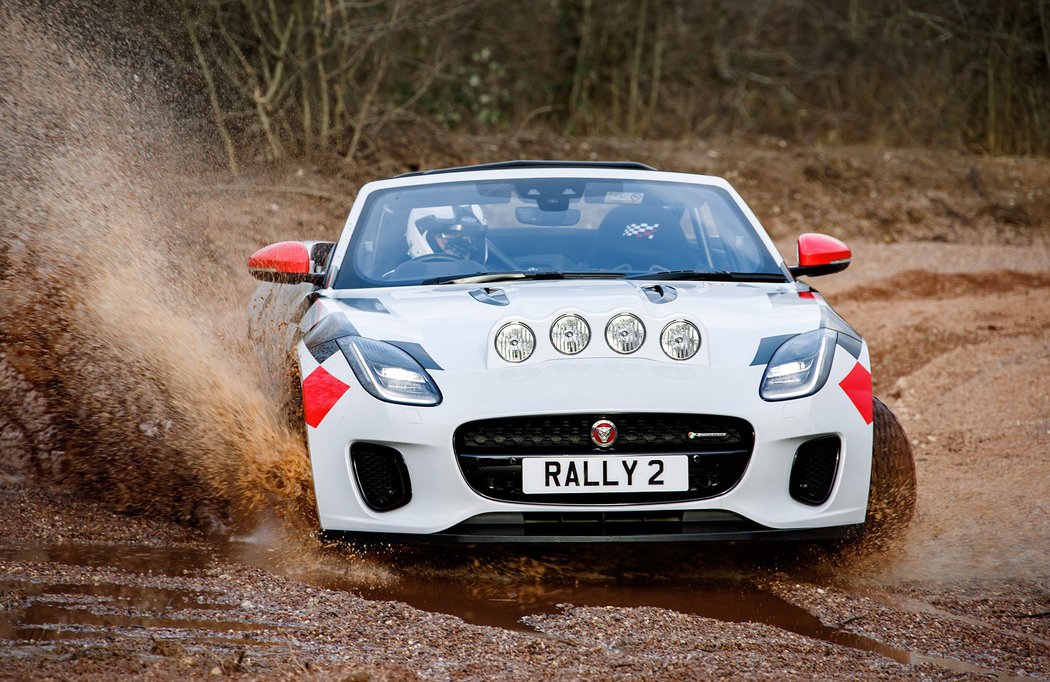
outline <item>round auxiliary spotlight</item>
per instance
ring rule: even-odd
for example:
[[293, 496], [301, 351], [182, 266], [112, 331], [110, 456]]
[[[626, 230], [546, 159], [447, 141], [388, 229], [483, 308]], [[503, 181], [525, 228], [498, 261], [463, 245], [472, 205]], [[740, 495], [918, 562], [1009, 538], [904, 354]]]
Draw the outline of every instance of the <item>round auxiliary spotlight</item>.
[[517, 322], [511, 322], [502, 326], [495, 337], [495, 348], [499, 356], [507, 362], [518, 363], [525, 361], [531, 356], [535, 348], [535, 336], [531, 329], [523, 323]]
[[584, 350], [588, 344], [591, 336], [590, 328], [586, 321], [578, 315], [572, 314], [565, 314], [555, 320], [551, 327], [550, 334], [551, 343], [558, 352], [567, 355], [574, 355]]
[[666, 325], [661, 334], [661, 348], [668, 357], [675, 360], [686, 360], [694, 356], [700, 348], [700, 335], [698, 329], [691, 322], [684, 320], [675, 320]]
[[631, 313], [620, 313], [611, 318], [606, 327], [605, 334], [608, 345], [616, 352], [622, 354], [629, 354], [639, 350], [645, 339], [645, 328], [640, 319]]

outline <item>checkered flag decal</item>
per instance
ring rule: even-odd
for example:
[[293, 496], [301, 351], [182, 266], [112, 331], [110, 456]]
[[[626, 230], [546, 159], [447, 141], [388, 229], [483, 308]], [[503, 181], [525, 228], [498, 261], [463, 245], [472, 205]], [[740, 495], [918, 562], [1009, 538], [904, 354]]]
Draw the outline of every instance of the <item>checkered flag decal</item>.
[[643, 239], [653, 239], [655, 233], [659, 226], [658, 222], [654, 224], [642, 223], [632, 223], [626, 225], [622, 237], [633, 237]]

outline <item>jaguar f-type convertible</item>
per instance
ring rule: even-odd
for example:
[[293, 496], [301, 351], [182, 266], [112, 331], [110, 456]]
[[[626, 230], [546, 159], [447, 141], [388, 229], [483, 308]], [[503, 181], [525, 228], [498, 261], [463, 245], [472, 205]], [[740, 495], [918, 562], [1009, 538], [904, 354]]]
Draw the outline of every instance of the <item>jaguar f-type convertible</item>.
[[321, 527], [327, 536], [397, 541], [520, 542], [733, 541], [757, 539], [816, 541], [861, 537], [866, 530], [910, 518], [914, 504], [914, 469], [907, 440], [892, 413], [874, 397], [866, 342], [803, 278], [831, 274], [847, 268], [852, 252], [838, 239], [810, 232], [797, 238], [797, 264], [787, 265], [755, 215], [729, 183], [718, 177], [659, 171], [639, 163], [518, 161], [412, 173], [368, 184], [360, 189], [338, 242], [289, 241], [263, 247], [247, 263], [261, 283], [251, 302], [252, 331], [278, 391], [286, 390], [304, 423]]

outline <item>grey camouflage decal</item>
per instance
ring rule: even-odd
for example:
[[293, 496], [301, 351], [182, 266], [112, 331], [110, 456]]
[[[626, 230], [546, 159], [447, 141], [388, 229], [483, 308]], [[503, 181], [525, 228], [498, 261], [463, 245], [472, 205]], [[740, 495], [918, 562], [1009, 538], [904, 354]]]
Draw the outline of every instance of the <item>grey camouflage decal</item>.
[[439, 365], [435, 361], [419, 343], [412, 342], [389, 340], [384, 340], [384, 342], [396, 346], [410, 355], [425, 369], [442, 370], [443, 368]]
[[775, 336], [762, 338], [760, 342], [754, 358], [751, 362], [749, 366], [763, 365], [767, 364], [775, 351], [787, 340], [797, 335], [795, 334], [785, 334]]

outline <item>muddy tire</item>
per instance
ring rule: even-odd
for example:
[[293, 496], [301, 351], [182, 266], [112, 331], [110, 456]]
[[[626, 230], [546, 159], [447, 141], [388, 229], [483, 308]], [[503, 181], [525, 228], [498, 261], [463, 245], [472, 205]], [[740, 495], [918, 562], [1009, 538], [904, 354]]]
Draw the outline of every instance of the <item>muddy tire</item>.
[[313, 289], [310, 285], [280, 285], [260, 282], [249, 301], [248, 320], [248, 335], [255, 349], [262, 388], [279, 408], [288, 425], [301, 434], [305, 441], [305, 428], [301, 398], [301, 383], [294, 348], [300, 336], [297, 321], [305, 311], [307, 294]]
[[910, 444], [902, 426], [891, 410], [879, 398], [873, 398], [873, 445], [871, 478], [864, 531], [856, 537], [837, 546], [835, 553], [848, 557], [885, 551], [893, 547], [904, 533], [913, 518], [916, 504], [916, 477], [914, 461]]
[[899, 535], [908, 525], [913, 518], [916, 504], [916, 474], [914, 460], [909, 441], [900, 422], [888, 407], [879, 398], [874, 398], [872, 477], [867, 508], [866, 534]]

